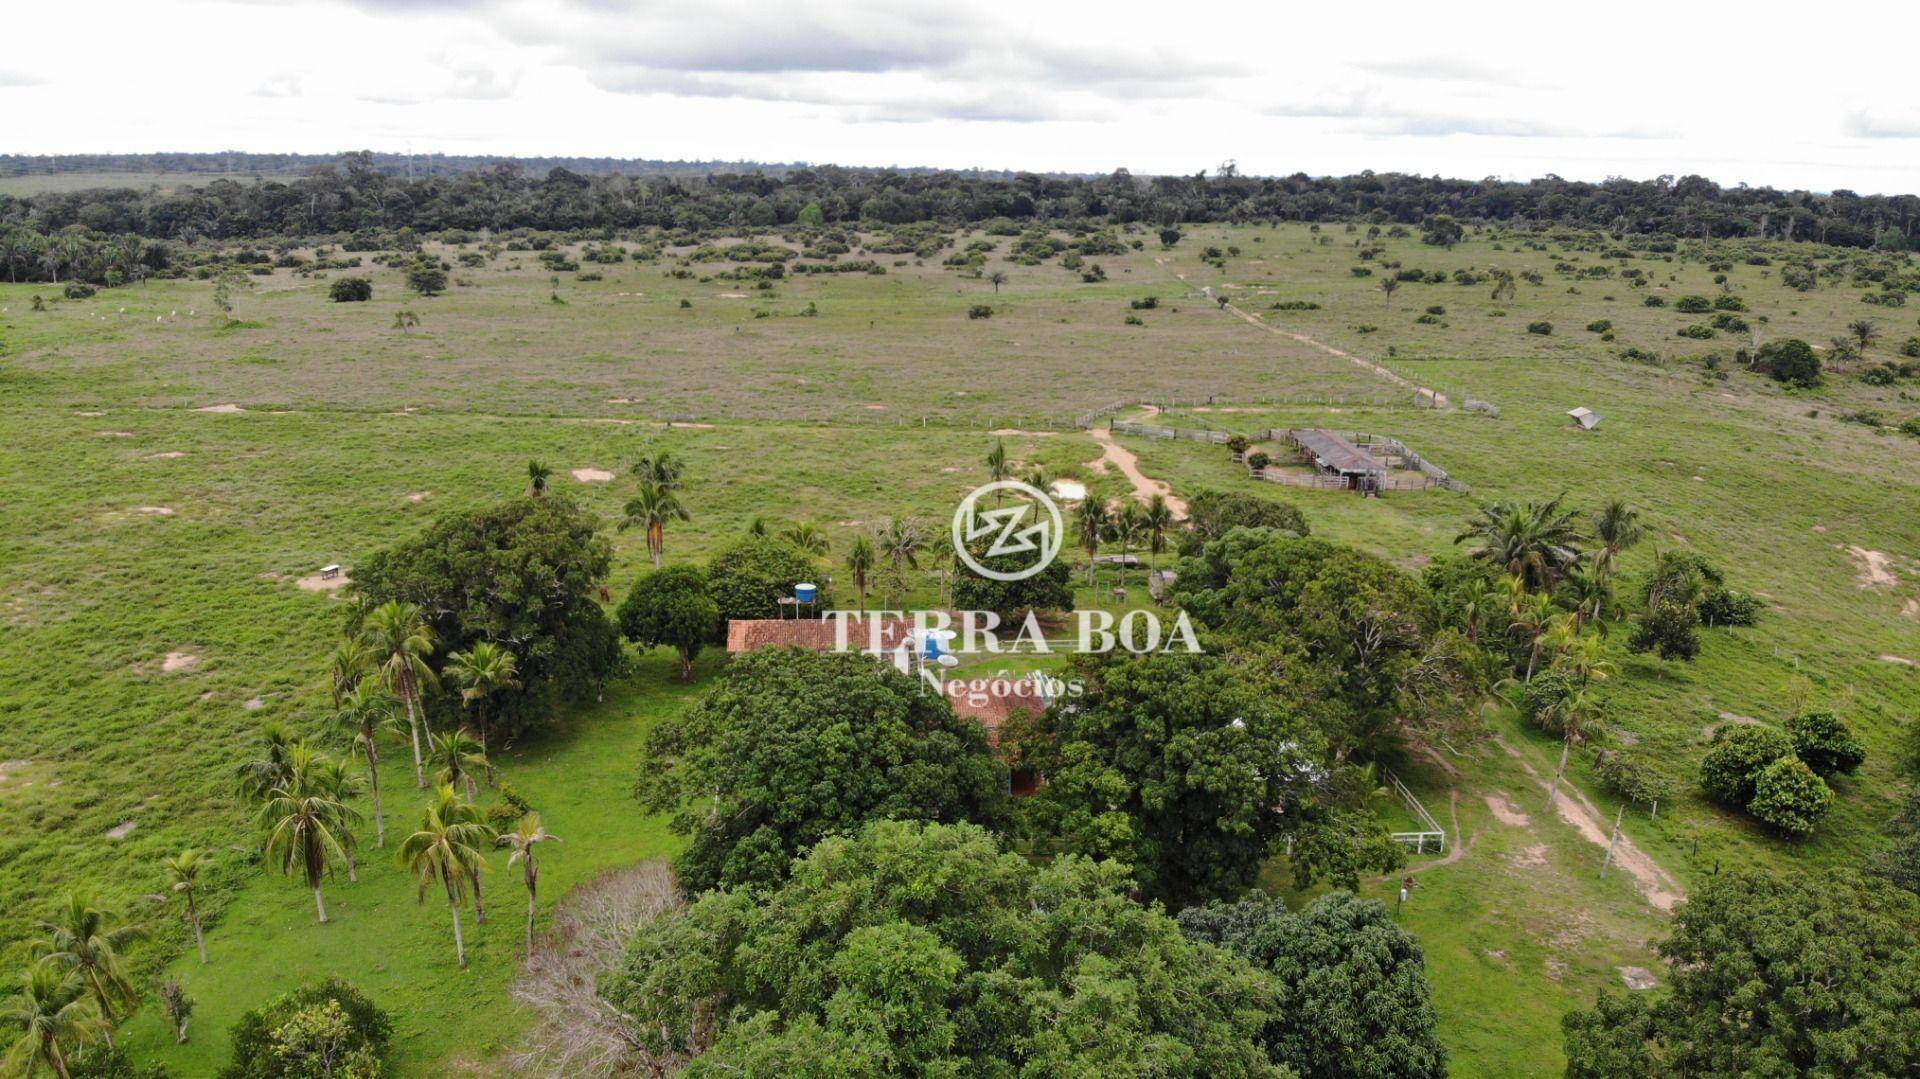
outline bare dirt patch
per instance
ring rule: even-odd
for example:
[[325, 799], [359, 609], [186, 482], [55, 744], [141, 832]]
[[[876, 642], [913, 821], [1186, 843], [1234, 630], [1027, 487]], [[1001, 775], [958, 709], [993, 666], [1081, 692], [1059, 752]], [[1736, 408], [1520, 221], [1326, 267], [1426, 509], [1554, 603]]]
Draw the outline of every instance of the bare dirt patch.
[[104, 834], [110, 840], [116, 841], [123, 840], [138, 827], [138, 821], [128, 820], [108, 830]]
[[1111, 433], [1101, 428], [1092, 428], [1088, 433], [1101, 444], [1102, 456], [1099, 460], [1102, 465], [1110, 464], [1129, 480], [1136, 498], [1143, 502], [1157, 494], [1162, 496], [1177, 518], [1186, 518], [1188, 511], [1187, 503], [1173, 495], [1170, 486], [1164, 482], [1149, 478], [1139, 468], [1136, 455], [1113, 440]]
[[1883, 661], [1905, 666], [1912, 667], [1917, 663], [1912, 659], [1892, 654], [1883, 653], [1878, 657]]
[[161, 662], [161, 671], [168, 673], [175, 673], [192, 670], [198, 667], [201, 661], [199, 656], [190, 653], [177, 651], [167, 653]]
[[[1633, 877], [1638, 888], [1652, 906], [1670, 914], [1686, 896], [1678, 881], [1648, 855], [1623, 831], [1614, 855], [1613, 864]], [[1563, 780], [1553, 807], [1559, 817], [1574, 828], [1588, 842], [1604, 850], [1609, 844], [1610, 824], [1576, 787]], [[1495, 739], [1516, 760], [1544, 793], [1551, 783], [1502, 739]]]
[[1617, 968], [1624, 982], [1629, 989], [1636, 991], [1650, 990], [1657, 987], [1659, 983], [1653, 972], [1645, 968], [1636, 966], [1622, 966]]
[[232, 414], [245, 413], [246, 409], [235, 403], [223, 403], [199, 407], [192, 411], [201, 413]]
[[118, 438], [129, 438], [136, 437], [135, 432], [115, 430], [104, 430], [96, 432], [97, 437]]
[[1548, 847], [1544, 844], [1533, 844], [1510, 856], [1510, 860], [1514, 866], [1521, 868], [1536, 868], [1546, 865], [1548, 861]]
[[1514, 827], [1529, 827], [1531, 823], [1530, 816], [1518, 808], [1504, 792], [1497, 792], [1486, 796], [1486, 802], [1490, 811], [1501, 824]]
[[406, 501], [417, 504], [425, 501], [432, 496], [433, 492], [429, 491], [418, 491], [408, 493], [405, 497]]
[[295, 584], [303, 590], [314, 592], [329, 592], [337, 590], [349, 583], [349, 575], [343, 571], [327, 576], [318, 573], [297, 579]]
[[142, 460], [160, 460], [177, 459], [185, 457], [186, 453], [182, 451], [164, 451], [155, 453], [144, 455]]
[[156, 506], [140, 506], [135, 508], [134, 512], [140, 515], [166, 517], [174, 516], [176, 511], [170, 507]]
[[11, 760], [0, 760], [0, 789], [4, 789], [11, 777], [24, 771], [32, 762], [26, 759], [15, 759]]
[[610, 482], [615, 478], [615, 474], [610, 471], [594, 468], [582, 468], [571, 470], [570, 474], [574, 480], [584, 483], [591, 483]]
[[1002, 437], [1054, 437], [1057, 432], [1047, 431], [1036, 431], [1011, 428], [999, 428], [988, 432], [992, 435]]
[[1858, 586], [1864, 589], [1879, 589], [1892, 588], [1898, 584], [1898, 578], [1891, 568], [1892, 558], [1883, 552], [1875, 551], [1856, 546], [1850, 545], [1843, 548], [1855, 563]]

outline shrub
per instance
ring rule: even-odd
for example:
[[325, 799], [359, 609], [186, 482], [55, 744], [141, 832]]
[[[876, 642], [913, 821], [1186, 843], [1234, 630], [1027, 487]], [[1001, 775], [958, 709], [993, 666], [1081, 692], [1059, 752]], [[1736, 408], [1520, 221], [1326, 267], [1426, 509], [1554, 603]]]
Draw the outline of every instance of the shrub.
[[1756, 356], [1756, 366], [1765, 371], [1775, 380], [1803, 388], [1810, 388], [1819, 384], [1821, 375], [1821, 361], [1812, 346], [1800, 339], [1786, 339], [1763, 344]]
[[1643, 614], [1628, 642], [1628, 649], [1636, 653], [1656, 652], [1661, 659], [1677, 659], [1690, 662], [1698, 653], [1699, 643], [1697, 632], [1698, 616], [1691, 610], [1675, 605], [1662, 605]]
[[1667, 302], [1665, 298], [1656, 294], [1650, 294], [1643, 298], [1643, 306], [1651, 308], [1663, 308], [1667, 306]]
[[1612, 321], [1605, 319], [1600, 319], [1588, 324], [1586, 328], [1589, 332], [1598, 333], [1605, 333], [1610, 331], [1613, 327]]
[[1907, 339], [1900, 350], [1901, 354], [1908, 357], [1920, 357], [1920, 336], [1915, 336]]
[[345, 277], [333, 281], [329, 289], [329, 296], [332, 302], [366, 302], [372, 298], [373, 290], [370, 280], [360, 277]]
[[1756, 780], [1754, 795], [1747, 808], [1750, 813], [1764, 823], [1795, 836], [1809, 835], [1832, 807], [1833, 795], [1828, 784], [1802, 761], [1791, 756], [1774, 761], [1760, 772]]
[[1247, 457], [1246, 462], [1250, 469], [1256, 472], [1264, 470], [1271, 462], [1271, 456], [1263, 451], [1255, 451]]
[[84, 299], [92, 297], [96, 294], [96, 289], [91, 285], [81, 282], [68, 282], [63, 289], [63, 295], [69, 299]]
[[1537, 321], [1529, 324], [1526, 329], [1528, 334], [1547, 336], [1553, 333], [1554, 328], [1551, 322], [1545, 321]]
[[1762, 772], [1776, 761], [1794, 756], [1793, 742], [1786, 734], [1774, 728], [1756, 725], [1743, 725], [1717, 733], [1713, 747], [1702, 760], [1700, 772], [1701, 788], [1710, 799], [1729, 808], [1745, 809], [1754, 796], [1756, 784]]
[[1649, 807], [1655, 813], [1660, 802], [1673, 796], [1673, 784], [1645, 761], [1622, 752], [1614, 751], [1601, 754], [1595, 763], [1595, 770], [1601, 781], [1612, 792], [1636, 804]]
[[424, 296], [430, 297], [447, 288], [447, 274], [437, 263], [423, 259], [407, 268], [406, 279], [408, 287]]
[[1786, 729], [1798, 758], [1820, 776], [1855, 773], [1866, 758], [1866, 749], [1842, 720], [1829, 712], [1814, 712], [1788, 719]]
[[1736, 590], [1722, 587], [1711, 591], [1699, 606], [1700, 618], [1709, 626], [1750, 626], [1755, 624], [1764, 605], [1756, 596]]
[[1733, 313], [1724, 311], [1716, 314], [1711, 323], [1714, 328], [1729, 332], [1745, 332], [1750, 328], [1748, 323]]
[[[241, 1016], [231, 1029], [232, 1060], [220, 1074], [223, 1079], [292, 1079], [296, 1077], [339, 1075], [371, 1078], [384, 1074], [383, 1058], [391, 1038], [392, 1024], [387, 1014], [354, 987], [334, 977], [323, 983], [299, 988]], [[321, 1070], [312, 1058], [317, 1052], [331, 1055], [336, 1060], [336, 1071]]]
[[1749, 309], [1747, 304], [1741, 297], [1730, 294], [1724, 294], [1714, 298], [1712, 306], [1715, 310], [1725, 312], [1744, 312]]
[[969, 319], [986, 319], [991, 317], [994, 313], [992, 307], [986, 304], [976, 304], [969, 307], [968, 312]]
[[1694, 314], [1707, 313], [1713, 309], [1713, 302], [1706, 297], [1695, 295], [1680, 296], [1673, 304], [1675, 310], [1683, 313]]
[[1716, 336], [1715, 331], [1712, 327], [1704, 324], [1695, 324], [1682, 328], [1676, 332], [1678, 336], [1691, 339], [1710, 339]]
[[1157, 309], [1159, 302], [1156, 296], [1148, 296], [1143, 298], [1130, 301], [1130, 308], [1137, 310]]

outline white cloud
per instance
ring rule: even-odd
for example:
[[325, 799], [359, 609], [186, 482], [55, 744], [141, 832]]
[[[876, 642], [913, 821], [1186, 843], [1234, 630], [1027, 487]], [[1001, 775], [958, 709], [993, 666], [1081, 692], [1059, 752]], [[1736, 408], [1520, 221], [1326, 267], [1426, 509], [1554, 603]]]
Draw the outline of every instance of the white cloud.
[[[1466, 176], [1707, 174], [1721, 181], [1920, 192], [1920, 115], [1903, 105], [1907, 49], [1920, 18], [1909, 6], [1879, 13], [1872, 35], [1828, 19], [1795, 24], [1792, 73], [1774, 73], [1780, 27], [1680, 5], [1624, 0], [1599, 20], [1589, 10], [1487, 0], [1467, 20], [1434, 19], [1430, 4], [1383, 0], [1363, 9], [1233, 2], [1188, 9], [1135, 0], [978, 0], [964, 5], [928, 0], [640, 0], [97, 0], [88, 15], [112, 34], [77, 34], [71, 14], [40, 4], [10, 14], [9, 38], [35, 42], [34, 72], [0, 73], [11, 152], [249, 148], [322, 152], [364, 146], [462, 152], [821, 161], [1187, 174], [1231, 157], [1253, 173], [1398, 170]], [[138, 77], [155, 54], [169, 56], [167, 79]], [[1715, 62], [1689, 62], [1697, 43], [1710, 43]]]

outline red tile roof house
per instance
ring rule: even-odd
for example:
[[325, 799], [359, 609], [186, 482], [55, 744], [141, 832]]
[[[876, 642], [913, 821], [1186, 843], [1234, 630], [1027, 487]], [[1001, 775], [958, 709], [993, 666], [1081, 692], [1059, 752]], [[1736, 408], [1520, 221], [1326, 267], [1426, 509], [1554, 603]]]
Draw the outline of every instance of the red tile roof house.
[[[815, 651], [832, 651], [840, 645], [840, 630], [833, 619], [731, 619], [728, 624], [727, 651], [732, 654], [772, 647], [795, 647]], [[1037, 712], [1045, 707], [1024, 679], [1000, 678], [990, 680], [986, 689], [953, 683], [947, 697], [956, 715], [975, 719], [985, 727], [990, 744], [998, 744], [1000, 730], [1017, 711]], [[913, 618], [885, 618], [847, 624], [846, 648], [865, 652], [872, 650], [874, 626], [878, 622], [880, 651], [890, 653], [908, 639], [915, 627]], [[1041, 779], [1031, 773], [1021, 772], [1012, 776], [1012, 794], [1027, 795], [1038, 789]]]

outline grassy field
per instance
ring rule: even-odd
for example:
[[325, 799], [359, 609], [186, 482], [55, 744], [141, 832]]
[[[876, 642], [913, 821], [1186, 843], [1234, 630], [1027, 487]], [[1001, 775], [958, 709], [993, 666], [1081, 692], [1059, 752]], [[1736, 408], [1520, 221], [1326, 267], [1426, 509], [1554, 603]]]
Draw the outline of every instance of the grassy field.
[[[642, 452], [668, 446], [688, 459], [694, 521], [668, 533], [669, 559], [704, 556], [757, 516], [815, 521], [837, 544], [889, 513], [944, 522], [1000, 428], [1013, 456], [1116, 496], [1125, 488], [1070, 417], [1124, 399], [1183, 402], [1158, 422], [1233, 430], [1310, 425], [1391, 434], [1472, 485], [1371, 499], [1259, 483], [1250, 489], [1301, 505], [1317, 531], [1415, 567], [1446, 551], [1477, 499], [1557, 495], [1588, 507], [1617, 494], [1645, 507], [1659, 544], [1702, 551], [1770, 605], [1760, 627], [1709, 633], [1699, 662], [1671, 665], [1625, 654], [1605, 693], [1614, 728], [1689, 781], [1710, 725], [1735, 715], [1778, 721], [1799, 705], [1834, 707], [1864, 734], [1872, 755], [1813, 839], [1787, 845], [1689, 796], [1652, 821], [1630, 809], [1626, 832], [1684, 885], [1729, 865], [1818, 866], [1858, 859], [1892, 805], [1895, 745], [1918, 701], [1920, 610], [1920, 442], [1837, 418], [1867, 408], [1896, 422], [1920, 411], [1910, 384], [1875, 388], [1843, 376], [1817, 392], [1789, 392], [1739, 369], [1718, 379], [1698, 357], [1746, 342], [1676, 338], [1696, 317], [1641, 305], [1640, 292], [1718, 294], [1704, 263], [1640, 260], [1649, 288], [1555, 272], [1600, 261], [1592, 252], [1519, 250], [1479, 237], [1448, 251], [1390, 238], [1382, 258], [1437, 270], [1496, 266], [1544, 275], [1496, 305], [1485, 286], [1408, 284], [1390, 299], [1352, 272], [1354, 235], [1289, 227], [1196, 229], [1175, 248], [1101, 259], [1109, 280], [1090, 285], [1057, 266], [1008, 266], [1004, 289], [907, 258], [886, 273], [798, 277], [762, 293], [735, 281], [668, 278], [665, 265], [620, 264], [583, 283], [510, 251], [433, 300], [405, 295], [397, 271], [372, 266], [373, 303], [327, 304], [324, 281], [277, 272], [237, 299], [236, 326], [215, 326], [209, 284], [158, 281], [30, 310], [38, 286], [0, 286], [0, 496], [0, 815], [0, 948], [17, 959], [35, 917], [76, 880], [156, 923], [142, 977], [167, 960], [200, 1002], [191, 1043], [176, 1049], [151, 1007], [127, 1028], [138, 1051], [200, 1075], [225, 1055], [224, 1025], [281, 989], [330, 970], [347, 973], [397, 1014], [402, 1072], [429, 1074], [493, 1059], [523, 1023], [508, 1001], [522, 892], [501, 864], [469, 972], [455, 969], [443, 905], [419, 904], [399, 871], [369, 849], [360, 884], [332, 887], [333, 924], [317, 927], [302, 887], [258, 872], [227, 779], [266, 717], [312, 723], [326, 705], [320, 668], [341, 621], [338, 599], [295, 584], [325, 562], [353, 563], [445, 512], [517, 490], [530, 457], [554, 466], [559, 485], [611, 521], [632, 488], [624, 469]], [[1427, 945], [1444, 1034], [1462, 1074], [1539, 1075], [1559, 1068], [1558, 1016], [1649, 958], [1664, 919], [1619, 871], [1599, 879], [1600, 849], [1548, 813], [1529, 773], [1550, 774], [1558, 743], [1496, 718], [1501, 741], [1406, 775], [1456, 843], [1448, 859], [1417, 859], [1419, 885], [1402, 916]], [[671, 850], [671, 838], [628, 799], [646, 726], [688, 699], [652, 656], [601, 701], [505, 756], [502, 770], [566, 841], [547, 861], [546, 902], [602, 870]], [[1867, 307], [1844, 286], [1798, 294], [1737, 257], [1727, 280], [1768, 335], [1824, 342], [1864, 313], [1884, 324], [1876, 360], [1915, 331], [1912, 314]], [[147, 908], [161, 857], [191, 843], [216, 852], [213, 964], [200, 968], [175, 921]], [[1250, 483], [1219, 446], [1122, 438], [1146, 473], [1182, 492]], [[1271, 325], [1365, 357], [1450, 398], [1491, 400], [1501, 415], [1410, 408], [1411, 395], [1367, 368], [1215, 309], [1205, 286]], [[641, 536], [617, 533], [614, 585], [623, 592], [646, 560]], [[419, 802], [397, 772], [388, 775], [390, 825], [410, 825]], [[1578, 760], [1572, 774], [1609, 823], [1615, 809]], [[1576, 432], [1562, 413], [1581, 404], [1607, 417], [1597, 432]], [[1862, 576], [1868, 551], [1887, 555], [1892, 584]], [[1661, 353], [1658, 367], [1617, 358], [1626, 345]], [[1240, 248], [1223, 269], [1201, 259], [1207, 245]], [[576, 482], [571, 469], [609, 469], [615, 482]], [[1614, 322], [1615, 343], [1581, 328], [1601, 317]], [[399, 309], [420, 313], [420, 329], [393, 329]], [[1628, 556], [1629, 577], [1652, 557], [1646, 545]]]
[[138, 190], [156, 187], [166, 190], [184, 186], [202, 186], [224, 177], [243, 184], [259, 180], [290, 179], [292, 174], [235, 173], [227, 178], [215, 173], [164, 172], [100, 172], [39, 173], [0, 176], [0, 194], [16, 196], [77, 191], [104, 188], [132, 188]]

